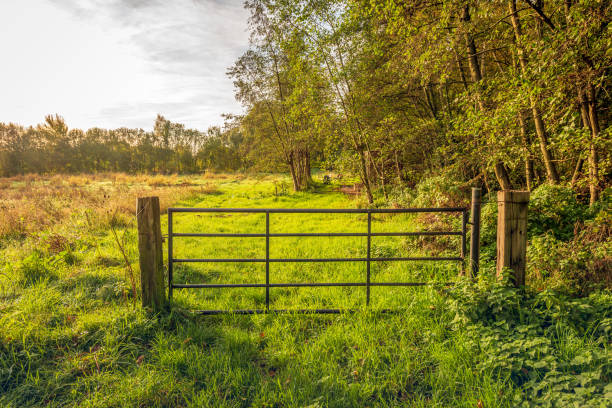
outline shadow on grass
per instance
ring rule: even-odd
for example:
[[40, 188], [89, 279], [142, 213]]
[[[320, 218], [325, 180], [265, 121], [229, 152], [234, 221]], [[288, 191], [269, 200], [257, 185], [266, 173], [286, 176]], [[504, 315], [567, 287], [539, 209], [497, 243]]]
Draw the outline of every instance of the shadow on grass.
[[198, 269], [192, 266], [183, 264], [174, 264], [174, 274], [173, 279], [174, 283], [208, 283], [212, 281], [217, 280], [221, 276], [221, 272], [216, 270], [204, 270]]

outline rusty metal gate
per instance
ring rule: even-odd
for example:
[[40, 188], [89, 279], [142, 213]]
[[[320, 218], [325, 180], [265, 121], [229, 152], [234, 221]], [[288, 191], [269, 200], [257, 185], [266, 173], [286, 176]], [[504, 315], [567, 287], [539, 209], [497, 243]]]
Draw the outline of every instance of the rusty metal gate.
[[[465, 269], [467, 242], [467, 225], [472, 223], [471, 250], [471, 270], [474, 275], [478, 268], [479, 204], [479, 196], [477, 202], [473, 199], [472, 206], [473, 222], [468, 222], [468, 209], [463, 207], [439, 208], [371, 209], [295, 209], [261, 208], [168, 208], [168, 264], [169, 298], [173, 298], [173, 289], [196, 288], [212, 289], [235, 288], [265, 288], [265, 309], [219, 310], [203, 310], [198, 312], [205, 314], [235, 313], [240, 314], [256, 314], [272, 312], [320, 313], [341, 313], [343, 309], [270, 310], [270, 289], [292, 287], [366, 287], [366, 304], [370, 304], [370, 288], [376, 286], [422, 286], [431, 284], [426, 282], [371, 282], [370, 269], [372, 262], [387, 261], [447, 261], [460, 263], [461, 269]], [[270, 258], [270, 238], [278, 237], [367, 237], [367, 247], [365, 256], [353, 258]], [[292, 262], [366, 262], [366, 273], [362, 282], [270, 283], [270, 263], [289, 263]], [[265, 264], [265, 283], [216, 284], [200, 283], [173, 283], [173, 266], [177, 263], [189, 263], [191, 262], [203, 263], [232, 262], [252, 262]], [[183, 237], [238, 237], [265, 238], [265, 258], [175, 258], [173, 251], [173, 239]], [[461, 240], [459, 255], [448, 257], [371, 257], [371, 238], [378, 236], [460, 236]], [[178, 213], [265, 213], [265, 233], [185, 233], [173, 231], [173, 216]], [[367, 214], [367, 232], [333, 233], [270, 233], [270, 219], [273, 214]], [[372, 232], [372, 214], [381, 214], [383, 213], [454, 213], [461, 214], [462, 231], [379, 232]]]

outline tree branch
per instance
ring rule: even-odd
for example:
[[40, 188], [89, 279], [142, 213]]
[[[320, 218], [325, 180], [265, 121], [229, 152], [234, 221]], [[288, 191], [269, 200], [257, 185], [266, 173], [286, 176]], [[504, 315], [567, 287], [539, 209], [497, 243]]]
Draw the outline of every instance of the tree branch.
[[545, 23], [546, 23], [555, 31], [556, 27], [553, 23], [548, 16], [546, 16], [541, 7], [536, 4], [532, 3], [532, 1], [530, 0], [523, 0], [526, 4], [530, 6], [542, 19]]

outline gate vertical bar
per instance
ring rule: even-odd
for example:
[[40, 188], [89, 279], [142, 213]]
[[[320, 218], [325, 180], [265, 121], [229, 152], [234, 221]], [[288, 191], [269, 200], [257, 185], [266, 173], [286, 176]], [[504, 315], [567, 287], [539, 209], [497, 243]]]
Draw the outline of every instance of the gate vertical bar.
[[370, 275], [371, 261], [370, 263], [371, 257], [371, 213], [372, 212], [368, 211], [367, 232], [367, 254], [366, 267], [367, 271], [366, 294], [366, 305], [369, 305], [370, 301]]
[[169, 208], [168, 213], [168, 282], [169, 280], [168, 289], [168, 297], [171, 301], [173, 294], [173, 218], [172, 216], [173, 212]]
[[472, 188], [472, 196], [471, 211], [472, 215], [471, 232], [470, 252], [471, 272], [471, 277], [474, 278], [478, 275], [479, 269], [480, 241], [480, 227], [481, 205], [481, 188]]
[[270, 264], [269, 259], [270, 259], [269, 252], [270, 227], [270, 213], [266, 210], [266, 266], [265, 264], [266, 272], [265, 270], [266, 276], [266, 311], [269, 311], [269, 291], [270, 287], [269, 274], [269, 268]]
[[461, 250], [462, 266], [461, 271], [462, 275], [466, 274], [466, 265], [467, 241], [467, 231], [468, 217], [468, 213], [466, 209], [462, 214], [462, 221]]

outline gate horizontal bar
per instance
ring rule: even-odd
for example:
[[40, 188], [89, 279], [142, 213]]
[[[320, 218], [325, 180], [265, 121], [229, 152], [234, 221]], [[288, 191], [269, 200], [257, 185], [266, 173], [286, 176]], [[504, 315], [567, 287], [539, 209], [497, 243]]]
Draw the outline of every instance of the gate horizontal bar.
[[189, 212], [194, 213], [287, 213], [291, 214], [306, 213], [355, 213], [359, 214], [376, 213], [412, 213], [435, 212], [462, 212], [468, 209], [464, 207], [445, 207], [443, 208], [409, 208], [387, 209], [292, 209], [270, 208], [168, 208], [168, 212], [178, 213], [182, 212], [185, 213]]
[[[460, 236], [463, 232], [451, 231], [434, 231], [430, 232], [426, 231], [420, 232], [399, 232], [365, 233], [270, 233], [268, 237], [364, 237], [369, 235], [372, 236], [434, 236], [455, 235]], [[173, 233], [172, 237], [262, 237], [266, 237], [266, 233]]]
[[[244, 315], [276, 313], [289, 314], [331, 314], [354, 313], [359, 310], [353, 309], [275, 309], [270, 310], [262, 309], [243, 309], [239, 310], [197, 310], [192, 313], [207, 315], [212, 315], [231, 314]], [[375, 313], [395, 313], [401, 310], [387, 309], [374, 310]]]
[[[268, 260], [255, 258], [231, 258], [227, 259], [223, 258], [180, 258], [178, 259], [172, 259], [172, 263], [204, 263], [208, 262], [213, 263], [217, 262], [220, 263], [234, 262], [239, 263], [263, 263], [267, 261], [270, 262], [366, 262], [369, 258], [272, 258]], [[374, 257], [369, 259], [372, 261], [462, 261], [463, 257], [380, 257], [374, 258]]]
[[266, 233], [173, 233], [173, 237], [266, 237]]
[[[369, 258], [270, 258], [267, 262], [366, 262]], [[447, 257], [398, 257], [376, 258], [370, 258], [370, 261], [461, 261], [464, 259], [459, 256], [451, 256]], [[174, 262], [253, 262], [266, 262], [266, 259], [254, 258], [179, 258], [171, 260]]]
[[[342, 283], [334, 282], [332, 283], [280, 283], [265, 285], [267, 284], [173, 284], [172, 288], [244, 288], [281, 287], [362, 287], [367, 286], [367, 283], [355, 282]], [[448, 282], [436, 282], [432, 283], [418, 282], [371, 282], [369, 286], [395, 286], [399, 287], [420, 286], [425, 286], [434, 284], [449, 285], [451, 284]]]

